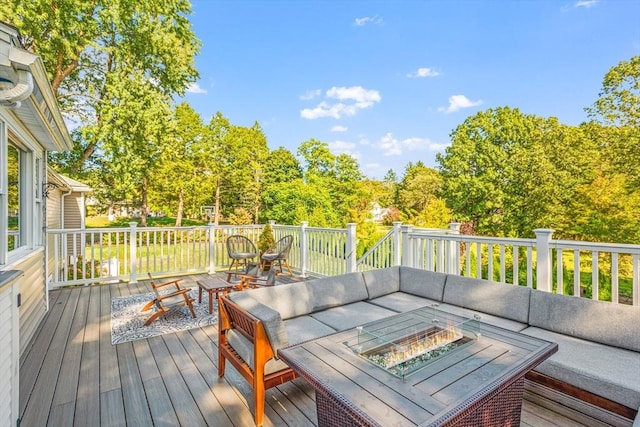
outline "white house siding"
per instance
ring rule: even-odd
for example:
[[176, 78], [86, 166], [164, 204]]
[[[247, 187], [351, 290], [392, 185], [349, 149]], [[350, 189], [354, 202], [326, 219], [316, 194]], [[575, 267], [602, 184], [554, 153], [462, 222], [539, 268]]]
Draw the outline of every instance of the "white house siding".
[[5, 426], [14, 425], [18, 415], [19, 352], [18, 320], [17, 297], [21, 278], [18, 277], [3, 284], [0, 288], [0, 344], [0, 372], [3, 372], [0, 376], [0, 425]]
[[[79, 229], [84, 228], [83, 219], [83, 211], [84, 207], [83, 200], [83, 194], [74, 192], [63, 198], [64, 202], [64, 229]], [[76, 253], [81, 256], [84, 253], [82, 249], [84, 245], [82, 235], [78, 233], [74, 238], [68, 236], [67, 245], [67, 253], [70, 255]]]
[[20, 355], [28, 347], [39, 324], [43, 319], [46, 312], [46, 289], [44, 285], [44, 248], [40, 248], [10, 267], [13, 270], [20, 270], [24, 272], [24, 276], [20, 280], [20, 290], [22, 303], [19, 309], [20, 327]]

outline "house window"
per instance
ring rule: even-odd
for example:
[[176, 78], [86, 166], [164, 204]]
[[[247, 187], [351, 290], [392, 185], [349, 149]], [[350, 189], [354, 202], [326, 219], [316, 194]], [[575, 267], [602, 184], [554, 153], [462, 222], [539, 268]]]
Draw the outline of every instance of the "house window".
[[8, 223], [8, 252], [24, 245], [24, 240], [23, 235], [24, 227], [22, 223], [20, 214], [21, 210], [21, 199], [20, 195], [21, 177], [22, 152], [15, 146], [9, 144], [7, 152], [7, 186], [6, 191], [7, 197], [8, 215], [7, 219]]

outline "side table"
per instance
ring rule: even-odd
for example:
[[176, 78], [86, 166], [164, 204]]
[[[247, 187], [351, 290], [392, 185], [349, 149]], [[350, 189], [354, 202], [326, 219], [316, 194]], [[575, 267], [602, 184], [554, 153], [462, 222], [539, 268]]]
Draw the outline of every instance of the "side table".
[[203, 290], [208, 291], [209, 303], [209, 313], [212, 314], [213, 308], [213, 294], [215, 293], [216, 300], [221, 292], [224, 296], [233, 289], [233, 285], [219, 278], [215, 277], [209, 277], [211, 278], [201, 279], [196, 281], [199, 288], [198, 293], [198, 302], [201, 303], [202, 299]]

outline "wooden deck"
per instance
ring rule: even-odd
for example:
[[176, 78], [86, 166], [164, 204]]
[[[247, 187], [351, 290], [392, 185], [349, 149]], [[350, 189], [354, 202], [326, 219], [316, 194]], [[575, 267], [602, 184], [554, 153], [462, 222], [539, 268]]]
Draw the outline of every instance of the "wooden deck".
[[[151, 292], [147, 281], [136, 284], [114, 284], [52, 291], [50, 295], [50, 310], [41, 325], [34, 341], [21, 360], [20, 377], [20, 400], [21, 426], [183, 426], [253, 426], [252, 390], [241, 376], [228, 363], [224, 379], [217, 378], [217, 326], [211, 326], [115, 345], [111, 345], [110, 314], [112, 297]], [[317, 426], [314, 390], [301, 378], [267, 391], [264, 426]], [[584, 425], [525, 400], [522, 415], [522, 426], [577, 426]], [[195, 286], [195, 281], [205, 275], [183, 277], [186, 286]]]

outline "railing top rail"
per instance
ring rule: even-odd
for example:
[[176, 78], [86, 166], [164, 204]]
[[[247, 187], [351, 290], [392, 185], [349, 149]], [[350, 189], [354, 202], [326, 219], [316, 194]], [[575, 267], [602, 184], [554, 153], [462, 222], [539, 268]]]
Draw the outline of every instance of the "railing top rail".
[[[83, 232], [87, 233], [110, 232], [127, 232], [131, 230], [131, 227], [124, 227], [110, 228], [95, 228], [73, 229], [48, 229], [47, 233], [55, 234], [72, 233], [78, 233]], [[185, 226], [177, 227], [173, 226], [169, 227], [136, 227], [136, 231], [156, 231], [179, 230], [192, 230], [201, 229], [203, 230], [209, 227], [205, 225], [203, 226]]]
[[550, 247], [558, 249], [570, 249], [574, 250], [576, 249], [585, 251], [600, 252], [612, 252], [630, 254], [640, 254], [640, 245], [634, 244], [608, 243], [559, 240], [552, 240], [550, 243]]
[[309, 231], [315, 231], [330, 232], [339, 234], [346, 233], [346, 229], [327, 228], [319, 227], [307, 227], [306, 230]]
[[513, 238], [490, 237], [456, 234], [443, 234], [421, 233], [412, 233], [414, 232], [408, 234], [410, 238], [425, 238], [446, 240], [464, 242], [474, 242], [492, 244], [500, 244], [520, 246], [524, 246], [526, 247], [535, 245], [535, 239]]

